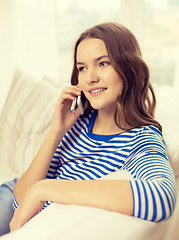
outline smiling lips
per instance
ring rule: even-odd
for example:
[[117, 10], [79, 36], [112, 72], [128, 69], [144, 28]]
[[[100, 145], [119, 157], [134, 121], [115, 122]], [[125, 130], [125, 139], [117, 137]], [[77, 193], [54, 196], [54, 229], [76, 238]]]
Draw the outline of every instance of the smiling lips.
[[108, 88], [98, 88], [90, 90], [89, 91], [89, 92], [91, 96], [95, 96], [99, 95], [107, 89]]

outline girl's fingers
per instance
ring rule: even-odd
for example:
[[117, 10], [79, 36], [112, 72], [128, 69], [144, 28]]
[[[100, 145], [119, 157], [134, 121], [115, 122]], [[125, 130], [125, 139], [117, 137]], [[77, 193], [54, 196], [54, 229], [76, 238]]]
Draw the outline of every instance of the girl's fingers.
[[75, 86], [69, 86], [65, 87], [62, 91], [62, 93], [74, 95], [76, 95], [74, 96], [78, 95], [76, 96], [81, 95], [81, 89], [79, 87]]
[[62, 98], [62, 99], [67, 100], [73, 100], [71, 101], [75, 100], [76, 97], [72, 95], [68, 94], [64, 94]]
[[79, 87], [75, 86], [68, 86], [63, 89], [60, 97], [59, 100], [61, 103], [64, 103], [65, 100], [71, 100], [71, 101], [75, 100], [77, 96], [81, 95], [81, 89]]

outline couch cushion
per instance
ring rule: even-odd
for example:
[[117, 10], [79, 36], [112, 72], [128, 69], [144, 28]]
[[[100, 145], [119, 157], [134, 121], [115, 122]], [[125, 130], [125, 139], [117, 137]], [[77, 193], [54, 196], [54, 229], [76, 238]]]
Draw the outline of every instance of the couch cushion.
[[179, 118], [179, 95], [177, 89], [170, 87], [164, 86], [160, 86], [162, 87], [156, 87], [157, 104], [156, 113], [156, 118], [161, 124], [163, 128], [163, 133], [167, 148], [169, 158], [170, 162], [175, 174], [175, 176], [179, 176], [179, 128], [178, 124]]
[[0, 164], [8, 166], [19, 173], [23, 173], [30, 163], [39, 149], [41, 145], [46, 133], [50, 123], [55, 105], [59, 94], [59, 90], [58, 90], [51, 85], [45, 81], [36, 79], [32, 76], [26, 74], [17, 69], [15, 72], [13, 80], [1, 115], [0, 122]]

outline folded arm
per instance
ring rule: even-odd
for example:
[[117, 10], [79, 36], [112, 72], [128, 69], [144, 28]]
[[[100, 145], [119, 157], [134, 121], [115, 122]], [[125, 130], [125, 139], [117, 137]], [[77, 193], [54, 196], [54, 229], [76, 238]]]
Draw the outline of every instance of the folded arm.
[[25, 223], [40, 211], [46, 201], [52, 201], [58, 203], [67, 204], [71, 204], [87, 206], [100, 208], [125, 214], [132, 215], [133, 211], [133, 199], [132, 192], [130, 184], [128, 180], [80, 180], [76, 181], [70, 180], [65, 180], [48, 179], [37, 182], [33, 185], [29, 190], [25, 196], [23, 202], [19, 206], [15, 212], [13, 220], [11, 222], [11, 230], [17, 229], [24, 225]]

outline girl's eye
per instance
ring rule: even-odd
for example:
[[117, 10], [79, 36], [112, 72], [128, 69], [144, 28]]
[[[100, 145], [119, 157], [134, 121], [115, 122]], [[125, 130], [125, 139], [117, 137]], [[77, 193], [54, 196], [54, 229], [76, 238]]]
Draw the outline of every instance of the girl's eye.
[[85, 70], [85, 67], [79, 67], [78, 70], [80, 72]]
[[105, 66], [110, 65], [110, 62], [100, 62], [99, 66], [102, 67], [100, 66]]

